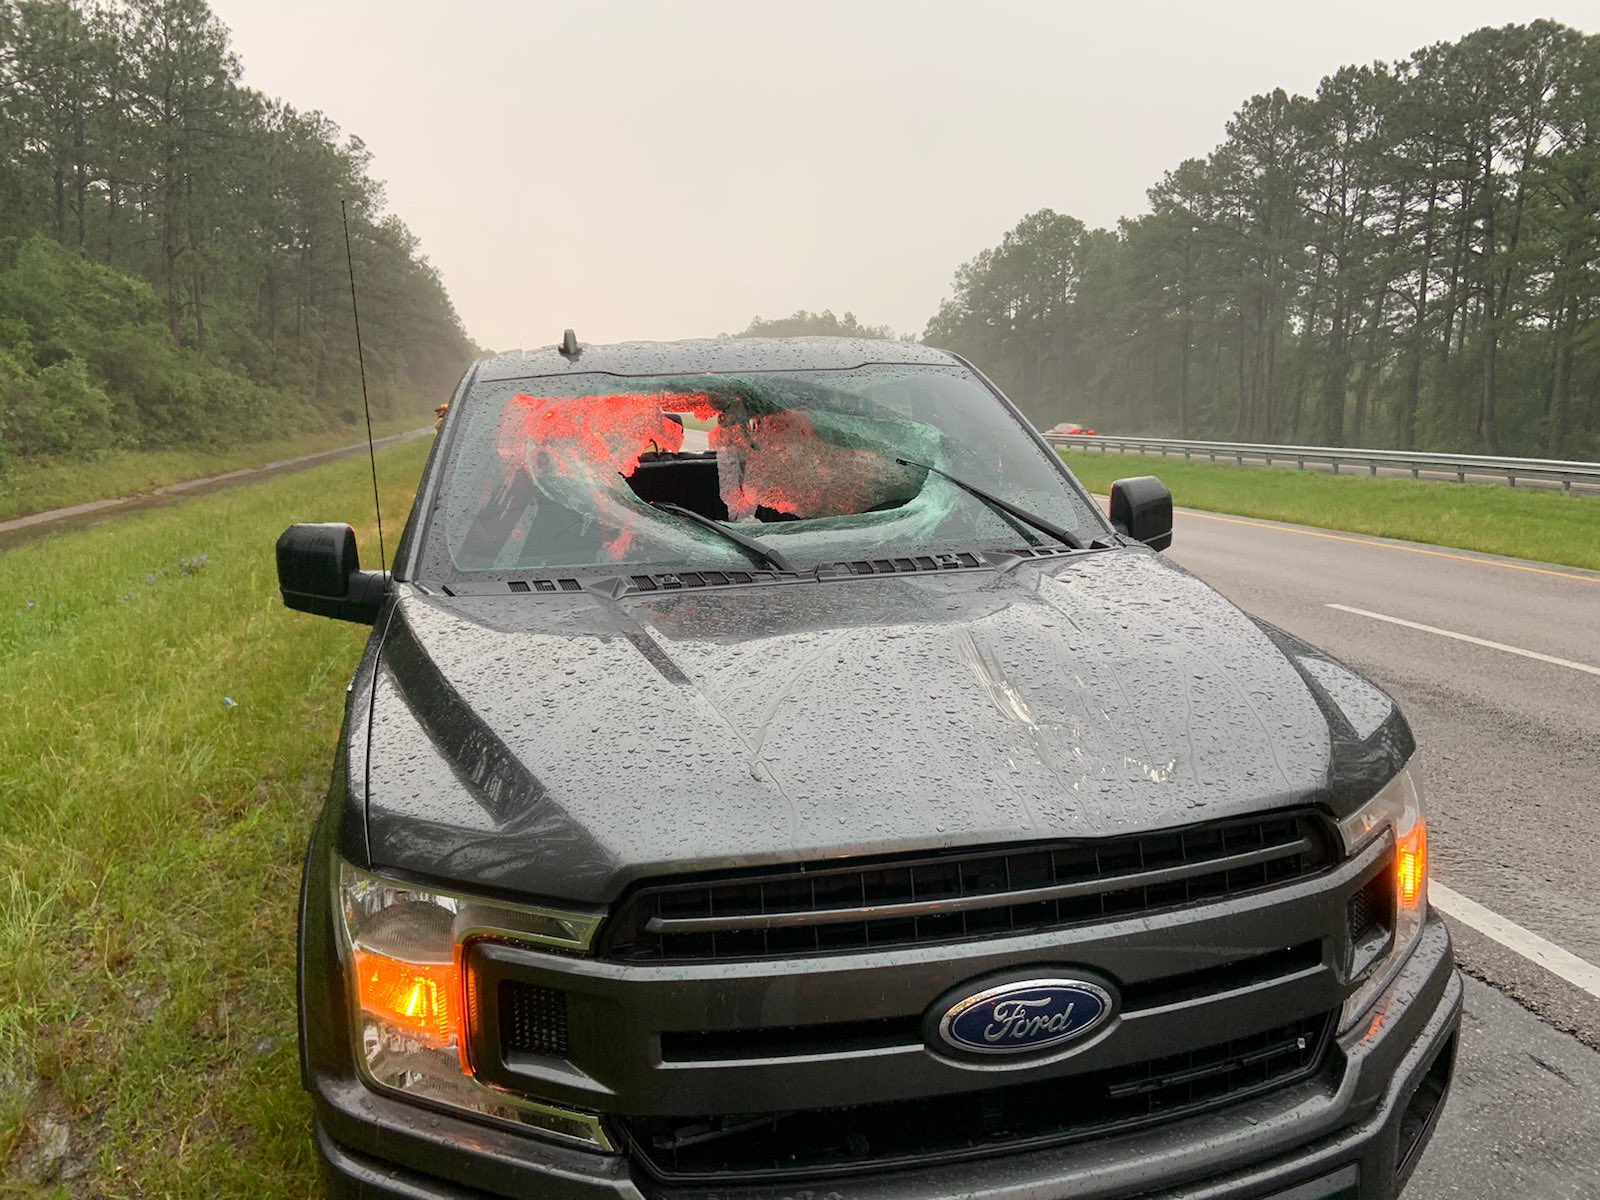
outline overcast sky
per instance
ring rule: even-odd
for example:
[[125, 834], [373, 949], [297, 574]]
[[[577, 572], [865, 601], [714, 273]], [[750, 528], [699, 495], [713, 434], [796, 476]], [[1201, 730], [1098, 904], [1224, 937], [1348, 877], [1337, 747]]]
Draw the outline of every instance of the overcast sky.
[[827, 308], [917, 334], [963, 261], [994, 242], [1025, 213], [1047, 206], [1102, 226], [1145, 209], [1145, 190], [1182, 159], [1209, 152], [1242, 99], [1277, 86], [1307, 92], [1342, 63], [1387, 60], [1480, 26], [1552, 17], [1594, 32], [1600, 25], [1596, 2], [1536, 4], [1480, 0], [1347, 0], [1341, 3], [1026, 3], [996, 0], [695, 0], [677, 3], [615, 0], [211, 0], [232, 31], [248, 85], [326, 114], [368, 144], [391, 208], [407, 222], [444, 278], [471, 335], [489, 349], [551, 344], [568, 325], [585, 341], [701, 336], [742, 329], [751, 318]]

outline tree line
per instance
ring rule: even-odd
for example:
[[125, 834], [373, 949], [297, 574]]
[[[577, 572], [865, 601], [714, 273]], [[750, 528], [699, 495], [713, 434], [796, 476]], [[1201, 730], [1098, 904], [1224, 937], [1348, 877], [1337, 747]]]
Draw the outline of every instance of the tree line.
[[788, 317], [770, 318], [754, 317], [745, 329], [733, 334], [723, 333], [721, 337], [749, 338], [768, 337], [827, 336], [875, 339], [890, 339], [895, 336], [888, 325], [873, 325], [862, 323], [852, 312], [846, 311], [841, 318], [828, 309], [814, 313], [800, 308]]
[[1419, 50], [1398, 63], [1345, 67], [1324, 78], [1312, 97], [1277, 91], [1245, 101], [1211, 155], [1176, 165], [1148, 194], [1151, 211], [1105, 231], [1048, 209], [1026, 216], [994, 246], [960, 267], [924, 338], [967, 355], [1043, 423], [1075, 417], [1109, 431], [1201, 438], [1428, 449], [1600, 459], [1600, 39], [1550, 21], [1479, 31]]
[[442, 397], [474, 350], [439, 278], [400, 219], [384, 213], [382, 187], [370, 177], [368, 151], [319, 112], [302, 110], [244, 87], [227, 31], [202, 0], [0, 0], [0, 457], [89, 454], [107, 447], [234, 440], [349, 424], [361, 407], [340, 204], [348, 203], [373, 404], [380, 414], [427, 407]]

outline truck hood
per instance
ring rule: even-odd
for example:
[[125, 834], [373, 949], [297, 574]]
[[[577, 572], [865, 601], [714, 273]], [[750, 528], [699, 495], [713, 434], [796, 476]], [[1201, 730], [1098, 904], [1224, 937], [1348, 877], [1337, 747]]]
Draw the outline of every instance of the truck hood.
[[1016, 568], [658, 592], [612, 599], [597, 593], [441, 597], [403, 586], [380, 647], [365, 760], [367, 849], [373, 864], [458, 884], [593, 904], [609, 902], [635, 880], [686, 871], [1144, 831], [1310, 803], [1341, 815], [1370, 797], [1412, 753], [1412, 736], [1389, 698], [1360, 676], [1279, 630], [1255, 622], [1184, 570], [1140, 548], [1088, 553]]

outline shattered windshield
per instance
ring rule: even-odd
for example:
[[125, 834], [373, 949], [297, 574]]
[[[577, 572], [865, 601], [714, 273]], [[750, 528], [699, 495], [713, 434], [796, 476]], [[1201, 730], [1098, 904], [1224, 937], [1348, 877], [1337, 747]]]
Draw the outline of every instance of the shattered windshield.
[[804, 570], [824, 561], [1047, 543], [1051, 540], [926, 468], [933, 467], [1053, 522], [1087, 543], [1106, 531], [1094, 509], [978, 380], [959, 367], [876, 365], [853, 369], [635, 378], [596, 373], [481, 383], [466, 395], [424, 555], [424, 571], [513, 573], [614, 566], [638, 569], [737, 569], [763, 565], [751, 541]]

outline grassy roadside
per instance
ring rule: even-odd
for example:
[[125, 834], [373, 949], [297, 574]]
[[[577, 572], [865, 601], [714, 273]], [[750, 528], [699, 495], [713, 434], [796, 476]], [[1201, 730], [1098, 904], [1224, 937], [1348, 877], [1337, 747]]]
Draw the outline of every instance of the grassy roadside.
[[[93, 500], [135, 494], [184, 480], [203, 477], [349, 445], [365, 438], [365, 425], [277, 439], [225, 449], [198, 447], [115, 451], [95, 459], [17, 464], [0, 476], [0, 520]], [[415, 413], [374, 421], [373, 432], [378, 437], [422, 427], [432, 419], [428, 413]]]
[[1302, 524], [1600, 570], [1600, 498], [1495, 486], [1327, 474], [1286, 469], [1186, 462], [1152, 456], [1102, 454], [1090, 451], [1062, 451], [1067, 466], [1093, 491], [1103, 494], [1116, 478], [1155, 473], [1169, 486], [1178, 506]]
[[[316, 1193], [297, 1069], [292, 954], [299, 856], [323, 788], [347, 679], [366, 633], [362, 628], [288, 613], [277, 602], [272, 545], [284, 525], [300, 519], [352, 519], [371, 553], [371, 486], [363, 456], [39, 541], [0, 555], [0, 686], [8, 716], [0, 725], [0, 1177], [0, 1196], [301, 1197]], [[424, 439], [379, 451], [385, 510], [397, 516], [407, 508], [430, 443]]]

